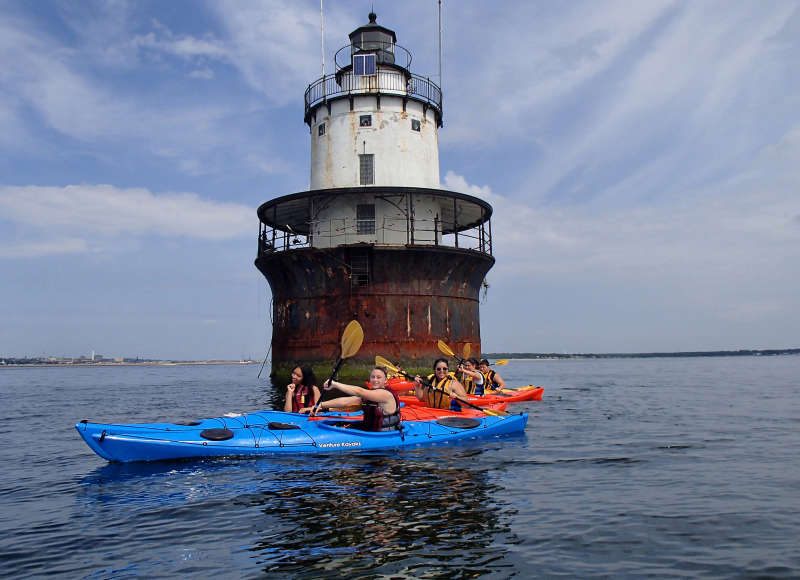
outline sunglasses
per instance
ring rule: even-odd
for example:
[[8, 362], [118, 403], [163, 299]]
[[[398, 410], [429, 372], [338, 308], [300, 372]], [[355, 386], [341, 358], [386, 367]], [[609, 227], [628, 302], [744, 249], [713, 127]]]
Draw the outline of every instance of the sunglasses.
[[448, 367], [436, 367], [435, 370], [442, 370], [447, 371], [448, 369]]

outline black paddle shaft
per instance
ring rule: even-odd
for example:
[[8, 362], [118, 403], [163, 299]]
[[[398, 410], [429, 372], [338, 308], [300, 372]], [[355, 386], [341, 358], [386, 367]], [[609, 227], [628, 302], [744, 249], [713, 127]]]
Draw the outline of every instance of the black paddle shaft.
[[[344, 361], [344, 359], [340, 357], [337, 361], [331, 374], [328, 380], [326, 382], [332, 389], [332, 384], [342, 365]], [[326, 391], [324, 388], [325, 383], [323, 383], [323, 389], [321, 393], [320, 392], [320, 397], [313, 409], [314, 413], [316, 413], [318, 408], [319, 408], [324, 397]]]

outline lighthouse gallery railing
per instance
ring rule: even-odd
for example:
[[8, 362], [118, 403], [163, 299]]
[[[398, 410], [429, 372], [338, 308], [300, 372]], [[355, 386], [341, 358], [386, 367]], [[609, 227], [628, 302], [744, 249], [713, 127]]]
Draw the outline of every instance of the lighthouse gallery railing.
[[414, 219], [412, 229], [402, 229], [395, 226], [396, 220], [385, 220], [381, 223], [376, 223], [374, 233], [367, 236], [359, 232], [359, 220], [348, 218], [337, 218], [323, 221], [316, 221], [309, 224], [309, 231], [316, 231], [316, 244], [312, 235], [306, 235], [273, 228], [264, 223], [260, 224], [258, 255], [317, 246], [326, 248], [367, 242], [374, 245], [398, 245], [388, 240], [396, 240], [396, 233], [406, 233], [406, 246], [442, 246], [474, 251], [491, 256], [493, 252], [490, 220], [475, 227], [455, 233], [442, 234], [442, 222], [437, 219]]
[[441, 117], [442, 105], [442, 97], [441, 88], [428, 79], [417, 75], [411, 74], [408, 80], [405, 74], [392, 70], [379, 70], [376, 75], [362, 76], [357, 76], [350, 74], [338, 75], [341, 80], [337, 81], [337, 75], [327, 75], [310, 84], [305, 93], [305, 115], [307, 120], [310, 110], [329, 99], [347, 95], [368, 94], [389, 94], [413, 97], [423, 101], [435, 108]]

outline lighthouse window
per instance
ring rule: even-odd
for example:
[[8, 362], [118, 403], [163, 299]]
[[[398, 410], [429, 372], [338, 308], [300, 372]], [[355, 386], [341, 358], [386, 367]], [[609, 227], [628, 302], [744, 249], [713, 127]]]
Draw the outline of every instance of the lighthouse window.
[[421, 124], [420, 120], [416, 119], [412, 119], [411, 122], [411, 127], [413, 131], [421, 132]]
[[375, 234], [375, 204], [357, 204], [357, 234]]
[[325, 135], [325, 129], [326, 131], [325, 124], [326, 123], [321, 123], [318, 127], [318, 136], [322, 136]]
[[353, 74], [357, 76], [364, 76], [376, 74], [375, 67], [375, 54], [353, 55]]
[[374, 154], [359, 154], [359, 161], [360, 185], [369, 185], [374, 184]]
[[360, 127], [371, 127], [372, 123], [371, 122], [371, 115], [360, 115]]

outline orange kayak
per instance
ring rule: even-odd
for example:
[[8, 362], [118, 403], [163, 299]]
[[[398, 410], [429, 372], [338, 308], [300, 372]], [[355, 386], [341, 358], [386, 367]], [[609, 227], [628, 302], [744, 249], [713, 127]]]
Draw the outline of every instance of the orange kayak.
[[495, 399], [509, 403], [525, 401], [541, 401], [544, 390], [544, 387], [539, 387], [532, 385], [528, 385], [514, 388], [508, 388], [497, 391], [490, 390], [482, 397], [476, 397], [483, 401], [487, 401]]
[[[482, 411], [465, 406], [462, 407], [462, 411], [458, 412], [452, 411], [448, 409], [439, 409], [418, 405], [405, 405], [401, 407], [401, 419], [404, 421], [423, 421], [436, 420], [440, 418], [453, 416], [460, 417], [481, 417], [486, 415]], [[313, 421], [317, 420], [341, 418], [345, 418], [349, 420], [361, 420], [362, 416], [360, 413], [347, 413], [340, 415], [330, 412], [323, 415], [314, 416], [309, 419]], [[504, 411], [508, 408], [506, 402], [498, 402], [481, 405], [481, 407], [490, 411]]]
[[[437, 419], [448, 416], [476, 417], [485, 416], [484, 412], [465, 406], [462, 407], [462, 411], [458, 412], [442, 409], [437, 409], [419, 405], [406, 405], [401, 408], [401, 414], [402, 420], [409, 421], [413, 420], [420, 421]], [[507, 407], [506, 402], [501, 402], [482, 405], [480, 407], [492, 411], [505, 411]]]

